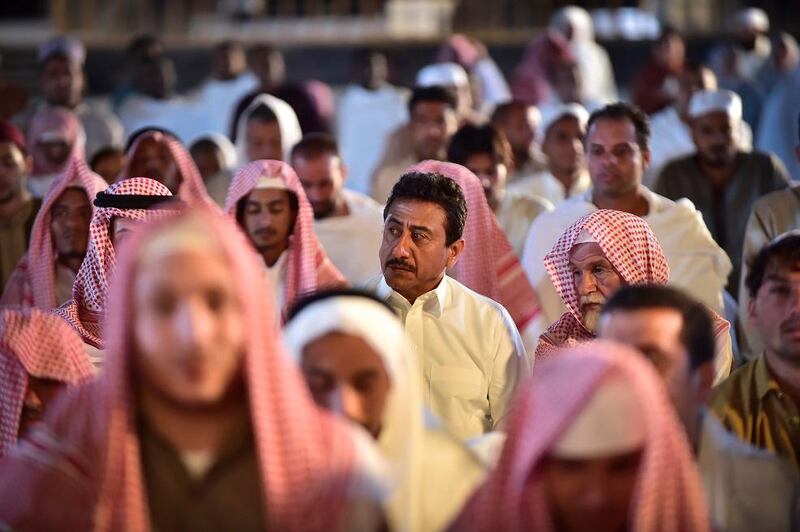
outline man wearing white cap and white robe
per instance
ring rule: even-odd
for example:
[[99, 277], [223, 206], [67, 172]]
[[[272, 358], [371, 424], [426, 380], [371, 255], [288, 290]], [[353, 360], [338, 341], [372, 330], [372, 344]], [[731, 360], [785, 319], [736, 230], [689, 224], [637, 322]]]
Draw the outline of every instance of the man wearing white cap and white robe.
[[531, 176], [519, 179], [509, 185], [509, 191], [530, 194], [544, 198], [557, 205], [567, 198], [579, 195], [587, 191], [591, 186], [591, 179], [585, 165], [583, 141], [589, 116], [584, 107], [579, 104], [572, 103], [552, 106], [543, 108], [537, 136], [540, 140], [542, 152], [547, 156], [548, 168]]
[[733, 24], [735, 28], [737, 43], [742, 50], [741, 66], [744, 77], [751, 80], [756, 80], [757, 75], [764, 64], [770, 60], [771, 48], [771, 42], [768, 35], [770, 24], [767, 13], [762, 9], [754, 7], [750, 7], [737, 12], [734, 18]]
[[544, 267], [543, 258], [567, 228], [583, 216], [599, 209], [612, 209], [638, 215], [646, 221], [659, 241], [670, 267], [669, 283], [686, 290], [718, 314], [723, 312], [723, 293], [731, 268], [731, 262], [723, 250], [714, 242], [699, 213], [689, 201], [683, 200], [676, 202], [654, 193], [641, 184], [641, 177], [649, 163], [649, 130], [646, 116], [628, 103], [615, 103], [593, 113], [588, 122], [585, 154], [593, 187], [579, 196], [565, 200], [553, 211], [540, 215], [531, 226], [522, 259], [523, 266], [535, 288], [548, 325], [556, 321], [566, 310]]
[[387, 58], [382, 54], [371, 50], [355, 55], [356, 81], [346, 88], [337, 106], [337, 137], [340, 144], [343, 161], [348, 169], [347, 188], [365, 194], [369, 192], [370, 179], [379, 162], [389, 137], [395, 129], [407, 122], [408, 112], [406, 103], [408, 95], [405, 91], [387, 82], [388, 73]]
[[[642, 181], [645, 185], [652, 188], [660, 172], [666, 164], [675, 159], [693, 154], [696, 150], [690, 128], [689, 103], [694, 93], [701, 90], [714, 90], [718, 89], [716, 76], [711, 69], [704, 65], [690, 63], [685, 66], [683, 72], [678, 75], [678, 93], [675, 104], [651, 116], [651, 163]], [[744, 151], [750, 151], [752, 147], [752, 129], [746, 121], [741, 120], [738, 140], [740, 148]]]
[[726, 90], [696, 92], [689, 103], [689, 114], [693, 139], [698, 153], [671, 162], [661, 172], [655, 187], [656, 192], [674, 200], [686, 197], [696, 205], [714, 239], [728, 254], [734, 266], [728, 290], [735, 295], [738, 291], [740, 262], [747, 219], [755, 201], [767, 193], [785, 188], [791, 183], [783, 164], [773, 155], [760, 152], [744, 152], [738, 147], [737, 135], [742, 117], [742, 106], [740, 96]]

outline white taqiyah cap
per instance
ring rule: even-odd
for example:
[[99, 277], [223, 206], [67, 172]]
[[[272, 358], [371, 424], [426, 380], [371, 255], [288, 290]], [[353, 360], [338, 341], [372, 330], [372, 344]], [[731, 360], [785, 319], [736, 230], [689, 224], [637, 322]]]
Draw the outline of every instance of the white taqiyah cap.
[[734, 92], [727, 90], [705, 90], [695, 92], [690, 101], [688, 114], [692, 118], [698, 117], [713, 112], [724, 112], [732, 119], [738, 121], [742, 119], [742, 102], [740, 97]]
[[609, 456], [635, 451], [644, 445], [646, 438], [646, 428], [644, 415], [634, 393], [627, 382], [620, 377], [611, 375], [601, 382], [588, 402], [553, 446], [552, 454], [561, 458], [585, 459]]
[[279, 177], [267, 176], [262, 176], [259, 180], [254, 188], [255, 190], [272, 189], [279, 189], [284, 190], [288, 189], [283, 179]]
[[749, 29], [760, 32], [768, 32], [770, 24], [768, 15], [763, 9], [753, 7], [744, 9], [737, 12], [735, 19], [736, 24], [739, 29]]
[[470, 85], [467, 74], [463, 67], [455, 63], [434, 63], [422, 68], [417, 75], [416, 84], [421, 87], [439, 86], [452, 87], [464, 87]]
[[582, 129], [585, 129], [589, 118], [589, 112], [581, 105], [574, 102], [569, 104], [560, 104], [549, 106], [545, 106], [541, 108], [541, 117], [537, 134], [538, 139], [542, 141], [550, 127], [559, 120], [565, 117], [573, 117], [577, 119]]

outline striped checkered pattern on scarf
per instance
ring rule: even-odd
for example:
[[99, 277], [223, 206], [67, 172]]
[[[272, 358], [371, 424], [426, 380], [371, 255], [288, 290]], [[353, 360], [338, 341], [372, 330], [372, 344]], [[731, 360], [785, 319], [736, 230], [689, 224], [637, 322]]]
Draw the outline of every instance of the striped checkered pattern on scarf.
[[669, 278], [669, 267], [661, 247], [649, 226], [642, 218], [625, 212], [613, 210], [598, 210], [582, 217], [566, 230], [544, 258], [544, 263], [555, 288], [568, 310], [542, 336], [536, 350], [536, 356], [547, 355], [553, 348], [593, 339], [594, 335], [583, 326], [583, 317], [580, 307], [580, 299], [570, 267], [570, 251], [584, 230], [595, 239], [608, 260], [626, 283], [630, 285], [651, 283], [665, 286]]
[[81, 340], [63, 320], [56, 316], [37, 309], [18, 310], [9, 308], [0, 311], [0, 456], [5, 455], [16, 443], [24, 400], [27, 392], [29, 375], [34, 377], [54, 380], [71, 385], [77, 385], [91, 380], [94, 372]]
[[[242, 308], [241, 317], [246, 334], [243, 370], [261, 481], [267, 530], [291, 530], [324, 531], [341, 529], [354, 469], [355, 449], [349, 428], [315, 406], [305, 384], [281, 344], [271, 289], [263, 275], [260, 262], [245, 238], [230, 220], [204, 208], [184, 216], [195, 216], [190, 231], [200, 231], [208, 237], [210, 247], [219, 246], [231, 271]], [[114, 273], [104, 332], [108, 340], [103, 371], [95, 382], [75, 390], [56, 404], [41, 427], [30, 435], [31, 444], [17, 453], [18, 467], [26, 469], [26, 460], [35, 462], [32, 472], [21, 475], [35, 486], [60, 482], [87, 487], [92, 502], [80, 508], [57, 509], [71, 514], [74, 522], [92, 522], [94, 530], [146, 531], [150, 529], [147, 495], [143, 479], [136, 415], [132, 330], [135, 319], [133, 300], [137, 276], [137, 262], [146, 244], [174, 223], [181, 223], [181, 215], [159, 220], [136, 232], [122, 251], [119, 267]], [[65, 475], [63, 464], [75, 464]], [[253, 297], [254, 292], [265, 296]]]
[[[104, 180], [88, 168], [83, 160], [72, 156], [65, 171], [53, 184], [45, 197], [32, 228], [28, 252], [21, 260], [27, 269], [27, 278], [23, 291], [23, 307], [34, 307], [49, 310], [55, 308], [58, 304], [56, 292], [55, 269], [57, 254], [51, 237], [52, 206], [67, 188], [80, 188], [85, 192], [91, 205], [98, 192], [105, 190], [108, 186]], [[96, 208], [92, 205], [93, 213]]]
[[532, 379], [522, 389], [507, 428], [508, 436], [497, 466], [485, 483], [476, 493], [451, 530], [499, 531], [509, 532], [531, 530], [546, 532], [554, 530], [551, 514], [546, 502], [538, 467], [590, 400], [605, 378], [622, 378], [634, 394], [642, 410], [646, 436], [635, 489], [631, 503], [627, 529], [641, 532], [710, 531], [710, 525], [701, 482], [686, 435], [652, 365], [631, 348], [613, 342], [593, 341], [561, 352], [558, 356], [539, 361]]
[[[111, 240], [110, 227], [112, 219], [119, 218], [142, 221], [165, 216], [175, 211], [160, 209], [123, 209], [107, 207], [96, 208], [90, 224], [89, 242], [86, 255], [77, 274], [73, 287], [73, 298], [54, 311], [71, 324], [85, 342], [99, 349], [103, 349], [103, 342], [101, 334], [101, 323], [106, 306], [109, 278], [116, 265], [116, 254]], [[137, 177], [117, 182], [106, 190], [107, 194], [120, 195], [173, 196], [163, 184], [152, 179]]]
[[[189, 152], [179, 140], [167, 134], [157, 131], [142, 134], [129, 149], [126, 155], [126, 163], [120, 174], [122, 180], [135, 177], [131, 175], [131, 167], [134, 155], [144, 141], [152, 140], [167, 147], [181, 175], [181, 180], [177, 194], [182, 201], [191, 206], [203, 205], [212, 209], [217, 209], [216, 205], [208, 194], [201, 174]], [[160, 176], [144, 176], [158, 181]]]
[[485, 193], [478, 177], [465, 167], [454, 163], [429, 160], [410, 167], [407, 172], [437, 173], [456, 181], [463, 191], [467, 205], [467, 217], [464, 229], [465, 248], [450, 273], [455, 279], [476, 292], [498, 302], [508, 310], [518, 329], [522, 330], [540, 311], [537, 297], [506, 234], [500, 226], [485, 197]]
[[284, 311], [289, 309], [297, 298], [323, 288], [346, 285], [345, 279], [328, 258], [314, 231], [313, 211], [299, 179], [293, 169], [284, 162], [272, 160], [257, 160], [242, 166], [236, 173], [231, 183], [223, 210], [232, 217], [236, 216], [237, 204], [255, 188], [262, 177], [278, 178], [282, 179], [287, 189], [297, 197], [298, 209], [294, 227], [289, 240], [287, 272], [284, 284]]

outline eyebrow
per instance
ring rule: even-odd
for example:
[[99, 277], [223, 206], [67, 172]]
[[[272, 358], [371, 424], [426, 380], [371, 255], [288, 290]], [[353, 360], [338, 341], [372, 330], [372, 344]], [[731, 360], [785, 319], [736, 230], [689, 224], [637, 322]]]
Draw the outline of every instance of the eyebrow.
[[[635, 141], [626, 141], [624, 142], [620, 142], [609, 146], [611, 149], [622, 146], [629, 147], [636, 144]], [[606, 145], [597, 143], [592, 141], [589, 145], [589, 147], [597, 147], [606, 148]]]
[[[432, 234], [433, 230], [425, 226], [419, 225], [410, 225], [410, 229], [414, 231], [420, 231]], [[391, 215], [387, 218], [386, 223], [392, 223], [405, 226], [405, 223]]]

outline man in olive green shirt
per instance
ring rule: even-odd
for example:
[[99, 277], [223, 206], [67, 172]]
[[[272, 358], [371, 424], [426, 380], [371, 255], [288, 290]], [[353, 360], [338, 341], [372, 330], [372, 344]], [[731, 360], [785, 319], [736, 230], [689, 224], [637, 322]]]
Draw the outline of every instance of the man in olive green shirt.
[[745, 283], [751, 299], [748, 306], [748, 313], [752, 323], [763, 339], [765, 347], [761, 355], [735, 372], [714, 390], [709, 406], [726, 428], [748, 443], [775, 453], [798, 467], [800, 460], [800, 233], [787, 233], [763, 248], [753, 261]]
[[25, 177], [33, 167], [31, 157], [27, 154], [24, 136], [21, 131], [8, 121], [0, 120], [0, 293], [18, 262], [27, 250], [30, 233], [40, 202], [32, 197], [25, 185]]

